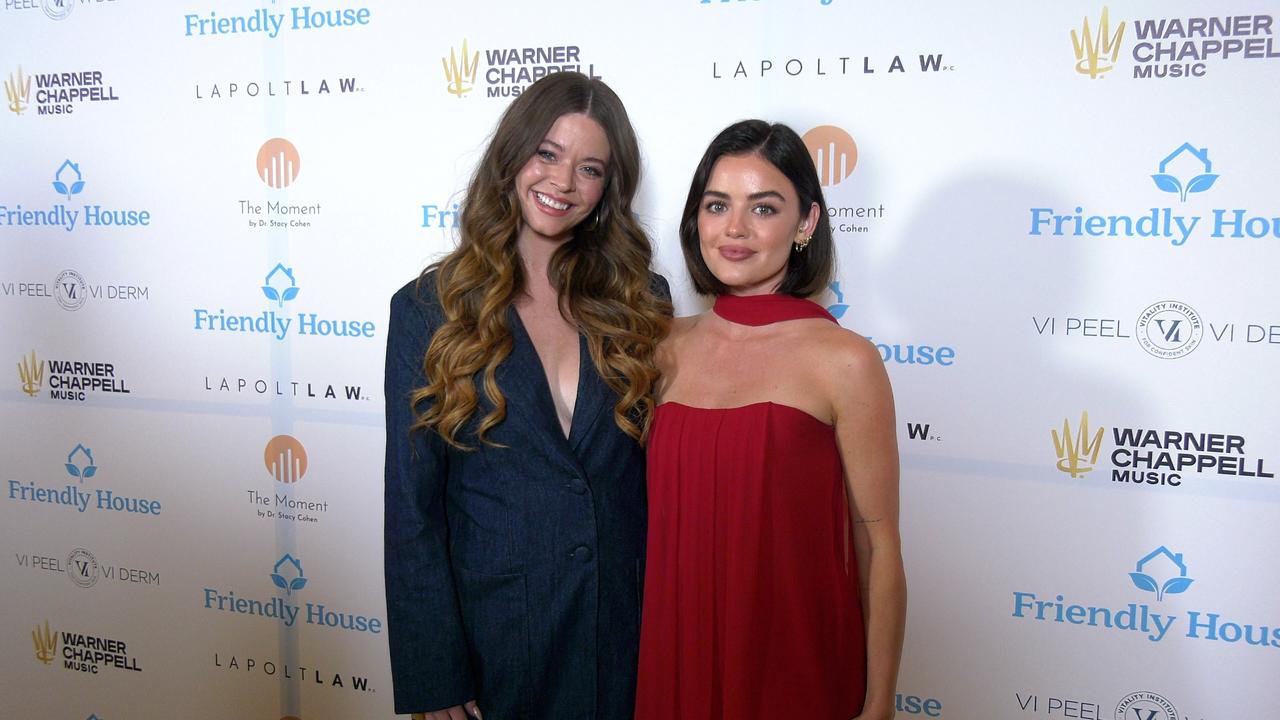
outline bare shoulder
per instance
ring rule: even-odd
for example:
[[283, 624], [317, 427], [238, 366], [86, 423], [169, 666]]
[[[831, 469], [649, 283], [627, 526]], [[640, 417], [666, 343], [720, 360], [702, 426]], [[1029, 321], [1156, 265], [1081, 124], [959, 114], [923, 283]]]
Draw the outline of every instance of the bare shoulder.
[[662, 340], [657, 349], [656, 360], [660, 370], [669, 370], [673, 365], [674, 361], [680, 350], [688, 342], [690, 335], [703, 315], [694, 315], [672, 319], [667, 337]]
[[806, 349], [812, 361], [812, 371], [839, 414], [839, 408], [850, 403], [880, 405], [886, 402], [892, 403], [889, 379], [880, 354], [873, 343], [857, 333], [836, 325], [829, 325], [813, 335]]

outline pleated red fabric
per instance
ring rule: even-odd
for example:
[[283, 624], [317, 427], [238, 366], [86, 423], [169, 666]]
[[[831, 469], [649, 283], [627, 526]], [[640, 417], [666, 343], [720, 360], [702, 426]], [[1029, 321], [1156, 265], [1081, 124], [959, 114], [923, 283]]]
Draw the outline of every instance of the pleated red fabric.
[[[849, 720], [860, 712], [865, 694], [865, 641], [843, 472], [833, 428], [797, 408], [768, 402], [727, 409], [708, 409], [667, 402], [657, 408], [648, 447], [649, 521], [636, 713], [637, 720], [749, 720], [784, 717], [823, 720]], [[798, 306], [780, 319], [814, 316], [809, 308]], [[766, 312], [777, 314], [779, 303], [770, 299]], [[806, 300], [787, 300], [822, 309]]]

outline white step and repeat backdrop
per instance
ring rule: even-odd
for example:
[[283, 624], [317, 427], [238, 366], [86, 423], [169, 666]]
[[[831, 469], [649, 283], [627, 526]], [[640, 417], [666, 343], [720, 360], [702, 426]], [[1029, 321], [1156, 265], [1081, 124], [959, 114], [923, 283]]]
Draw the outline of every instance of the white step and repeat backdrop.
[[1280, 254], [1280, 47], [1272, 2], [889, 3], [848, 0], [663, 0], [656, 2], [141, 2], [137, 0], [6, 0], [0, 14], [0, 75], [7, 91], [0, 126], [0, 355], [10, 368], [0, 388], [0, 568], [0, 716], [7, 718], [391, 718], [381, 573], [382, 364], [389, 294], [450, 245], [461, 189], [497, 117], [510, 99], [543, 73], [572, 68], [605, 78], [627, 103], [647, 159], [639, 206], [682, 315], [701, 309], [682, 267], [675, 229], [691, 172], [707, 142], [725, 124], [755, 116], [792, 124], [819, 157], [839, 250], [838, 278], [824, 300], [843, 323], [877, 343], [895, 384], [902, 455], [903, 534], [911, 594], [898, 717], [1201, 720], [1273, 717], [1280, 700], [1280, 576], [1278, 570], [1280, 301], [1272, 284]]

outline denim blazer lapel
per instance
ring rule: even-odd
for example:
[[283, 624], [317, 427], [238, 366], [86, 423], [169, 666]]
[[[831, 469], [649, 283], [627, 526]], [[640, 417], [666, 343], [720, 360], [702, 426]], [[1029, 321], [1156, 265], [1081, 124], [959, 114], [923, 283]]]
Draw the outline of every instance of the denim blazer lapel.
[[530, 337], [514, 307], [508, 307], [507, 318], [513, 341], [510, 355], [497, 369], [497, 381], [507, 401], [509, 420], [518, 420], [540, 440], [548, 455], [579, 476], [583, 476], [584, 470], [570, 443], [570, 437], [579, 442], [579, 425], [584, 432], [599, 411], [600, 400], [597, 393], [593, 392], [591, 378], [602, 384], [586, 351], [585, 339], [580, 337], [580, 362], [578, 390], [569, 438], [565, 437], [560, 425], [544, 369]]

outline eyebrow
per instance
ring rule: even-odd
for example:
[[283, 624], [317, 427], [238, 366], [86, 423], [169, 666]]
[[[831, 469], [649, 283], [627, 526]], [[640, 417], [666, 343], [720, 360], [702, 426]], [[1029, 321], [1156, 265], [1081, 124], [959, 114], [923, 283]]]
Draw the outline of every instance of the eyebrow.
[[[555, 149], [561, 152], [564, 152], [565, 148], [560, 144], [548, 138], [544, 138], [542, 142], [544, 144], [550, 145]], [[607, 166], [607, 162], [591, 156], [582, 159], [585, 161], [590, 161], [598, 163], [603, 166]]]
[[[781, 202], [786, 202], [785, 197], [777, 191], [767, 190], [748, 195], [748, 201], [754, 201], [769, 198], [774, 198]], [[727, 193], [713, 190], [705, 190], [702, 197], [713, 197], [719, 199], [731, 199]]]

